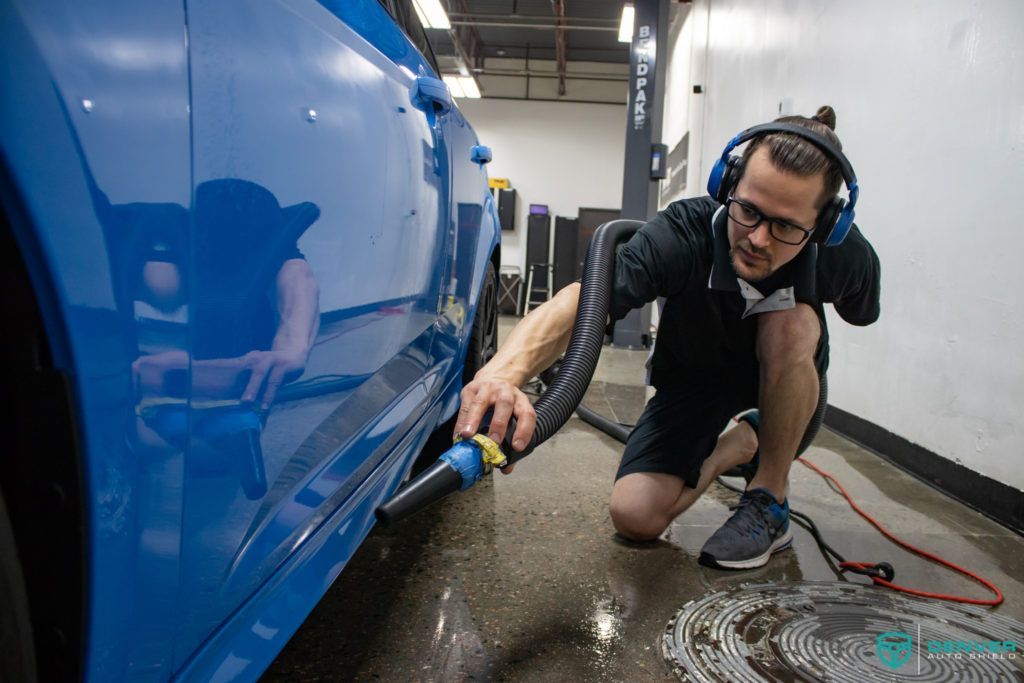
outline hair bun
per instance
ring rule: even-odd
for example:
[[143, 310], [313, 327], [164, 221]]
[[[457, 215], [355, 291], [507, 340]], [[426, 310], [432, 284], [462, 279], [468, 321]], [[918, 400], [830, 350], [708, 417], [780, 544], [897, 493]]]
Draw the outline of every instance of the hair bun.
[[827, 104], [823, 106], [819, 107], [815, 115], [811, 118], [825, 125], [831, 130], [835, 130], [836, 122], [836, 114], [833, 108]]

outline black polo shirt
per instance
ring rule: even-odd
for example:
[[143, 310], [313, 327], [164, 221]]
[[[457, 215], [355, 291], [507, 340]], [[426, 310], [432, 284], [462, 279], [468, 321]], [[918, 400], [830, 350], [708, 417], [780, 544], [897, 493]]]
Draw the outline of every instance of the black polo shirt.
[[819, 371], [824, 373], [828, 363], [828, 338], [823, 305], [830, 302], [845, 321], [855, 325], [868, 325], [879, 317], [880, 267], [876, 253], [855, 225], [840, 246], [827, 248], [808, 243], [796, 257], [766, 279], [755, 283], [740, 282], [730, 263], [725, 211], [709, 197], [675, 201], [644, 226], [617, 253], [610, 314], [617, 321], [630, 310], [665, 296], [651, 366], [651, 383], [658, 388], [682, 382], [712, 380], [728, 371], [756, 372], [757, 312], [792, 307], [797, 301], [808, 304], [817, 312], [823, 328], [817, 361]]

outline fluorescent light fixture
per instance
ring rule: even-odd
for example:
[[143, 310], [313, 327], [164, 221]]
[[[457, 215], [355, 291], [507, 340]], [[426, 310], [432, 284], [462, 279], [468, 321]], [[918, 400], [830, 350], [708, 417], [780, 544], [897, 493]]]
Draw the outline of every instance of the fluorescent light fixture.
[[429, 23], [426, 16], [421, 9], [418, 2], [415, 0], [413, 0], [413, 6], [415, 11], [422, 26], [426, 27], [429, 26]]
[[449, 89], [453, 97], [460, 98], [480, 98], [481, 94], [475, 79], [471, 76], [462, 76], [455, 74], [449, 74], [442, 77]]
[[460, 77], [453, 75], [443, 75], [443, 80], [448, 87], [453, 97], [465, 97], [465, 93], [460, 82]]
[[481, 96], [478, 86], [474, 78], [470, 76], [471, 77], [458, 77], [466, 98], [480, 98]]
[[624, 4], [618, 37], [618, 41], [621, 42], [631, 43], [633, 37], [635, 10], [633, 4]]
[[427, 28], [444, 29], [450, 29], [451, 25], [444, 9], [439, 0], [413, 0], [413, 4], [422, 24]]

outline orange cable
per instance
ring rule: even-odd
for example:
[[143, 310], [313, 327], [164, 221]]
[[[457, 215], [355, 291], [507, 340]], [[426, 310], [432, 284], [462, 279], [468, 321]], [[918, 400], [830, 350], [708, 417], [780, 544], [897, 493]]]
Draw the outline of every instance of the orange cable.
[[[898, 591], [921, 597], [987, 606], [996, 606], [1002, 603], [1004, 598], [1000, 589], [988, 580], [936, 555], [920, 549], [896, 537], [857, 505], [842, 485], [831, 475], [822, 470], [812, 463], [801, 457], [797, 460], [826, 479], [839, 490], [853, 509], [876, 528], [888, 539], [906, 550], [953, 570], [981, 584], [996, 595], [995, 599], [983, 600], [967, 597], [928, 592], [898, 585], [877, 576], [871, 576], [873, 583]], [[839, 567], [863, 569], [873, 569], [877, 565], [860, 562], [842, 562]]]

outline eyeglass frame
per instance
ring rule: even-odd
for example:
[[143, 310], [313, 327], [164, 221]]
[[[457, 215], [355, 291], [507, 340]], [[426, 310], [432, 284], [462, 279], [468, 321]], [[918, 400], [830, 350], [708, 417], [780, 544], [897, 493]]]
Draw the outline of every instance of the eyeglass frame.
[[[728, 217], [744, 228], [753, 231], [764, 221], [768, 221], [769, 234], [772, 238], [781, 243], [793, 246], [798, 246], [804, 244], [814, 232], [814, 228], [808, 229], [781, 218], [765, 215], [758, 207], [747, 201], [729, 195], [726, 200], [725, 207]], [[784, 225], [801, 231], [803, 235], [799, 242], [789, 242], [778, 237], [775, 233], [773, 228], [774, 224]], [[748, 225], [731, 215], [729, 208], [734, 203], [756, 214], [759, 218], [754, 224]]]

